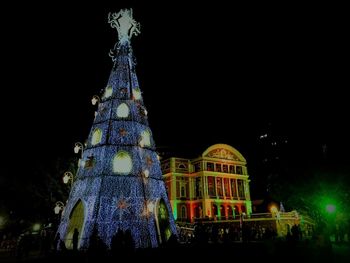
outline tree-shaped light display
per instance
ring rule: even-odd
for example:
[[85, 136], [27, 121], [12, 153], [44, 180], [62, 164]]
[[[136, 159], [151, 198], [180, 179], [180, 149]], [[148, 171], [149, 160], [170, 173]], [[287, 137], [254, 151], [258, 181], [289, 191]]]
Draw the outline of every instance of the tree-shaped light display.
[[71, 248], [74, 229], [79, 230], [79, 247], [87, 247], [93, 230], [97, 230], [99, 236], [109, 247], [112, 239], [119, 229], [125, 231], [130, 229], [136, 247], [156, 247], [167, 240], [171, 234], [176, 234], [176, 229], [162, 176], [160, 166], [151, 131], [148, 124], [147, 115], [135, 70], [135, 62], [130, 42], [131, 37], [140, 33], [140, 25], [132, 18], [132, 10], [122, 10], [117, 13], [109, 14], [109, 24], [118, 31], [119, 41], [110, 53], [114, 64], [105, 90], [99, 99], [94, 100], [92, 104], [98, 104], [98, 109], [86, 145], [84, 149], [77, 174], [58, 230], [67, 247]]

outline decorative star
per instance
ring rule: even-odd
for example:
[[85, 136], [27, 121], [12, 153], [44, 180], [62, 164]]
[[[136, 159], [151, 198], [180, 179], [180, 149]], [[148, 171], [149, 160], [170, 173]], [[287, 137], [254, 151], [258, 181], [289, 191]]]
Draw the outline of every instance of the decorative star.
[[150, 166], [153, 164], [152, 158], [149, 156], [147, 156], [146, 159], [147, 165]]
[[123, 214], [126, 212], [127, 213], [130, 211], [127, 211], [130, 206], [130, 203], [129, 205], [128, 200], [131, 198], [124, 199], [126, 198], [121, 197], [121, 199], [119, 199], [117, 203], [117, 207], [119, 210], [119, 221], [122, 221]]
[[120, 128], [119, 130], [119, 134], [122, 136], [124, 136], [128, 133], [127, 132], [124, 128]]
[[128, 208], [129, 204], [127, 203], [125, 199], [121, 199], [123, 200], [119, 200], [117, 204], [117, 207], [120, 209], [124, 209]]

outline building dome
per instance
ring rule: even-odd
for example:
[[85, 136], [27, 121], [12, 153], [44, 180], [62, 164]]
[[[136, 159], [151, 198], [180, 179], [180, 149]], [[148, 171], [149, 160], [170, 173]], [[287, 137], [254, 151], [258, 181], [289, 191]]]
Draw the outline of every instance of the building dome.
[[215, 144], [209, 147], [203, 152], [202, 157], [206, 157], [224, 159], [242, 162], [242, 163], [246, 164], [246, 160], [240, 152], [233, 147], [229, 145], [225, 144]]

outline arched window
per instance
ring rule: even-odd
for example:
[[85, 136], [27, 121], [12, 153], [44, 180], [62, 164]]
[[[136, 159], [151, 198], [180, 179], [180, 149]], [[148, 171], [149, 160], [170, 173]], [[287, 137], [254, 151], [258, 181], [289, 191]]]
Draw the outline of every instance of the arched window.
[[180, 193], [181, 197], [186, 197], [185, 186], [183, 185], [182, 184]]
[[150, 134], [148, 130], [146, 130], [141, 133], [140, 146], [142, 147], [146, 146], [146, 147], [151, 145]]
[[183, 205], [181, 208], [181, 217], [183, 218], [187, 218], [187, 215], [186, 206]]
[[213, 214], [214, 216], [218, 216], [218, 208], [216, 204], [213, 204], [212, 208], [213, 210]]
[[118, 106], [117, 111], [117, 116], [120, 118], [125, 118], [129, 116], [129, 107], [126, 105], [128, 104], [122, 103]]
[[238, 206], [234, 206], [234, 213], [235, 215], [239, 215], [240, 213], [239, 207]]
[[118, 174], [127, 174], [131, 172], [132, 168], [132, 160], [129, 154], [130, 153], [128, 153], [124, 151], [121, 151], [117, 153], [113, 160], [113, 172], [117, 173]]
[[69, 216], [69, 221], [66, 234], [65, 242], [66, 248], [71, 249], [73, 248], [73, 244], [72, 242], [74, 230], [77, 229], [79, 234], [78, 237], [78, 247], [80, 246], [79, 242], [80, 243], [83, 231], [83, 227], [85, 215], [84, 206], [81, 200], [79, 200], [75, 205], [71, 211], [71, 212]]
[[104, 96], [105, 98], [109, 98], [112, 94], [113, 90], [111, 86], [108, 86], [105, 90]]
[[133, 91], [133, 96], [135, 100], [140, 100], [141, 98], [141, 92], [139, 88], [134, 88]]
[[163, 199], [162, 198], [158, 205], [158, 218], [157, 223], [158, 227], [157, 228], [159, 232], [158, 233], [157, 237], [159, 237], [161, 238], [157, 241], [160, 242], [166, 242], [169, 238], [170, 237], [172, 232], [170, 226], [169, 216], [169, 212], [165, 203]]
[[224, 205], [220, 205], [220, 215], [222, 219], [226, 216], [225, 209]]
[[233, 214], [233, 210], [231, 206], [229, 204], [227, 207], [227, 212], [229, 220], [231, 217], [232, 219]]
[[201, 218], [202, 216], [202, 207], [200, 206], [196, 206], [195, 209], [195, 217], [197, 218]]
[[101, 142], [102, 138], [102, 130], [98, 128], [96, 129], [95, 129], [92, 136], [91, 143], [93, 145], [95, 145]]

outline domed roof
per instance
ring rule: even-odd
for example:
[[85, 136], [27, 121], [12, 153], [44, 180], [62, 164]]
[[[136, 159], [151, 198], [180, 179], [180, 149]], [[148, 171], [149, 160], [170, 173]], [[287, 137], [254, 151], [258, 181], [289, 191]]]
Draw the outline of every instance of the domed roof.
[[229, 145], [225, 144], [216, 144], [209, 147], [203, 152], [202, 157], [216, 158], [221, 159], [226, 159], [230, 160], [243, 162], [246, 163], [246, 160], [240, 152], [233, 147]]

